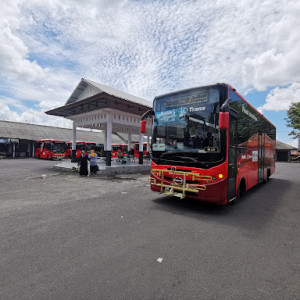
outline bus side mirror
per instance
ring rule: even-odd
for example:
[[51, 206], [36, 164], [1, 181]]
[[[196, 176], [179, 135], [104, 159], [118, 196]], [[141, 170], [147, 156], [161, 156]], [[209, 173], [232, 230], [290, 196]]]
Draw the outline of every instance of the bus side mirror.
[[141, 121], [140, 126], [140, 132], [142, 133], [146, 133], [146, 120], [142, 120], [144, 121]]
[[229, 113], [227, 112], [220, 112], [219, 115], [219, 129], [221, 130], [225, 130], [229, 129]]

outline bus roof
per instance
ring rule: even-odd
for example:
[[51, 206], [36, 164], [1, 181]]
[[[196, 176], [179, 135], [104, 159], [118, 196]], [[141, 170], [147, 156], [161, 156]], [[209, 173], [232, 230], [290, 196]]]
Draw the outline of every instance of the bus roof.
[[[86, 143], [97, 144], [95, 142], [83, 141], [76, 141], [76, 143]], [[67, 142], [68, 144], [73, 142]]]
[[237, 91], [236, 89], [231, 86], [232, 85], [227, 84], [228, 88], [230, 88], [245, 102], [257, 113], [261, 116], [272, 126], [276, 129], [275, 125], [272, 123], [261, 113], [252, 105], [238, 92]]
[[229, 85], [225, 83], [216, 83], [218, 84], [213, 84], [204, 86], [200, 86], [186, 89], [176, 91], [160, 95], [155, 97], [154, 100], [158, 98], [167, 96], [179, 93], [188, 92], [204, 88], [210, 88], [216, 86], [221, 86], [223, 85], [225, 87]]
[[54, 142], [64, 142], [64, 143], [66, 142], [62, 140], [52, 139], [42, 139], [40, 140], [36, 140], [36, 142], [43, 142], [47, 141]]
[[[204, 88], [210, 88], [214, 87], [219, 86], [227, 87], [228, 89], [230, 88], [239, 96], [240, 96], [243, 101], [244, 101], [261, 116], [271, 125], [276, 129], [276, 127], [261, 113], [248, 102], [241, 94], [237, 92], [238, 91], [229, 84], [225, 83], [215, 83], [217, 84], [213, 84], [204, 86], [195, 87], [172, 92], [165, 94], [160, 95], [155, 97], [154, 100], [154, 101], [158, 98], [167, 96], [184, 92], [187, 92], [196, 90]], [[228, 92], [227, 95], [228, 97]]]

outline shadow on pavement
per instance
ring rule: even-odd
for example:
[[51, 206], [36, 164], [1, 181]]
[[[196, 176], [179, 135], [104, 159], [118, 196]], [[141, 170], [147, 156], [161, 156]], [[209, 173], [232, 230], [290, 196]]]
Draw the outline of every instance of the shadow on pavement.
[[168, 196], [153, 200], [156, 205], [154, 209], [162, 210], [174, 214], [185, 216], [185, 217], [218, 222], [222, 224], [236, 227], [238, 226], [251, 231], [261, 230], [274, 216], [280, 206], [284, 204], [284, 198], [292, 184], [290, 181], [276, 178], [271, 178], [267, 184], [260, 184], [248, 191], [242, 199], [235, 205], [220, 206], [191, 199], [180, 199], [176, 197]]

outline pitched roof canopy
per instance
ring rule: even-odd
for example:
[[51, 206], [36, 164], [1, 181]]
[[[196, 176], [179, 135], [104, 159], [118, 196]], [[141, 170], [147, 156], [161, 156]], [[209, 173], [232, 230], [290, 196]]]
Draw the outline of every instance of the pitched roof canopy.
[[152, 103], [146, 100], [126, 93], [98, 83], [82, 78], [81, 80], [64, 106], [45, 112], [50, 115], [62, 116], [67, 118], [76, 115], [92, 111], [97, 109], [110, 108], [127, 112], [134, 114], [141, 115], [152, 107]]

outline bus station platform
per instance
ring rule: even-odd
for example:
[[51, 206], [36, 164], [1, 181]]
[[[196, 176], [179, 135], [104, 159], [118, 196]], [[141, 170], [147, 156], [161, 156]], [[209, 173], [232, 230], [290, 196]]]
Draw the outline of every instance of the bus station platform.
[[[121, 160], [114, 158], [112, 158], [111, 162], [111, 166], [106, 166], [105, 158], [100, 157], [97, 161], [98, 169], [97, 175], [92, 175], [94, 176], [113, 175], [122, 174], [145, 173], [150, 173], [151, 168], [149, 159], [144, 159], [143, 164], [138, 164], [138, 159], [130, 160], [125, 159]], [[55, 165], [54, 164], [54, 168], [61, 171], [78, 173], [78, 164], [66, 159]]]

